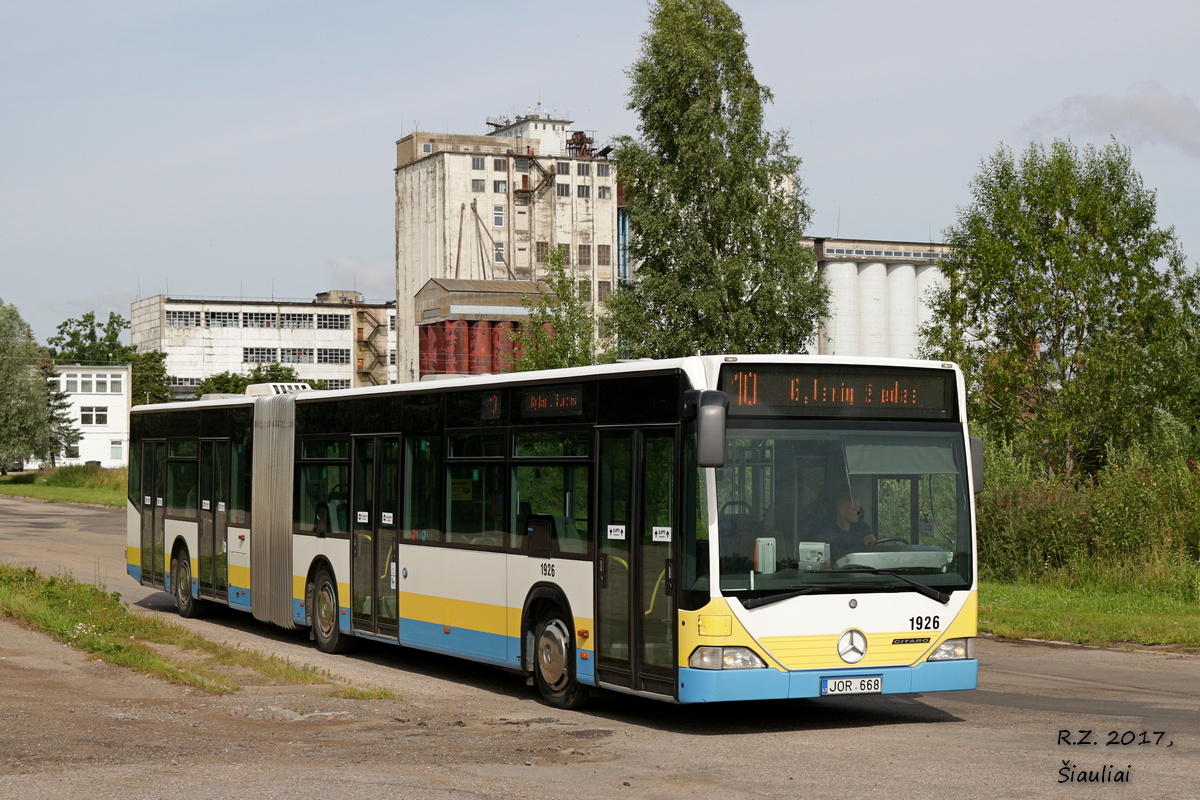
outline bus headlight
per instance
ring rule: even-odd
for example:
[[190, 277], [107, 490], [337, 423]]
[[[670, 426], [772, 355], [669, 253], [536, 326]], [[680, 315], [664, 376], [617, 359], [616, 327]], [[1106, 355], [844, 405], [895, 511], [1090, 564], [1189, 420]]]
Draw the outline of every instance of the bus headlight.
[[765, 668], [766, 664], [760, 657], [748, 648], [744, 647], [733, 647], [701, 646], [694, 650], [689, 659], [689, 667], [696, 669], [738, 669]]
[[928, 661], [973, 659], [975, 657], [974, 638], [960, 638], [947, 640], [941, 643], [933, 653], [928, 657]]

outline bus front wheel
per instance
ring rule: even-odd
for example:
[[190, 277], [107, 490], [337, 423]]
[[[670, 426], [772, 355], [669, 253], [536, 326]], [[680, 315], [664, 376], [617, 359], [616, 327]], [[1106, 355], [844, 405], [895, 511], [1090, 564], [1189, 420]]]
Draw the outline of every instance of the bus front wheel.
[[318, 571], [310, 588], [309, 604], [313, 634], [318, 648], [321, 652], [337, 654], [347, 652], [353, 644], [354, 639], [340, 630], [340, 609], [336, 582], [327, 570]]
[[535, 627], [534, 636], [534, 672], [539, 690], [548, 704], [557, 708], [570, 709], [580, 707], [588, 698], [588, 689], [577, 681], [575, 671], [575, 650], [570, 624], [556, 605], [543, 613]]

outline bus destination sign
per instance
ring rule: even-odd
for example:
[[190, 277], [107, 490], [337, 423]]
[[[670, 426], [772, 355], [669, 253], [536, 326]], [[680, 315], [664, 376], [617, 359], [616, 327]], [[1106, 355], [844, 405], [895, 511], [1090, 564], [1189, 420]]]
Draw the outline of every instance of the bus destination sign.
[[955, 419], [954, 373], [949, 370], [851, 366], [774, 364], [740, 365], [727, 364], [722, 367], [720, 388], [728, 395], [730, 416], [752, 416], [835, 417], [950, 421]]
[[583, 384], [564, 385], [523, 388], [520, 393], [519, 415], [522, 419], [582, 417], [584, 413]]

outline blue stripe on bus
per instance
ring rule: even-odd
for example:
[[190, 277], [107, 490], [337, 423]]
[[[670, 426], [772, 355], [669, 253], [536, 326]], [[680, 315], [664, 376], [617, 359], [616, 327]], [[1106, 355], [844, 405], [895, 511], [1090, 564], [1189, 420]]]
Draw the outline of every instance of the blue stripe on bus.
[[882, 694], [895, 694], [975, 689], [977, 684], [978, 660], [968, 659], [937, 662], [924, 662], [913, 667], [904, 666], [867, 669], [825, 669], [784, 672], [768, 669], [722, 670], [702, 670], [683, 668], [679, 669], [680, 703], [821, 697], [820, 680], [828, 677], [849, 678], [863, 676], [883, 676]]
[[[484, 663], [515, 669], [521, 669], [520, 655], [521, 643], [519, 638], [462, 628], [450, 627], [447, 634], [445, 625], [401, 618], [399, 641], [401, 645], [443, 654], [469, 658]], [[595, 685], [594, 662], [594, 651], [576, 648], [575, 663], [577, 680], [587, 685]]]
[[248, 611], [251, 610], [251, 593], [249, 588], [241, 587], [231, 584], [228, 587], [228, 601], [230, 606], [234, 608]]
[[127, 574], [140, 583], [142, 570], [140, 565], [127, 564]]

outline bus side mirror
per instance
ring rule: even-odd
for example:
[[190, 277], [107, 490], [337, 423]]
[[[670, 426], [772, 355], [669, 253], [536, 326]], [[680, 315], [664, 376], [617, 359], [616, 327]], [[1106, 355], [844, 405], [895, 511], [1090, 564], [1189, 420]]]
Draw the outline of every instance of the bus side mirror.
[[974, 493], [978, 494], [982, 492], [984, 487], [984, 450], [982, 438], [971, 436], [970, 440], [972, 475], [972, 488]]
[[696, 410], [697, 424], [697, 461], [699, 467], [723, 467], [725, 463], [726, 414], [729, 404], [728, 398], [724, 392], [713, 390], [707, 390], [700, 393]]

